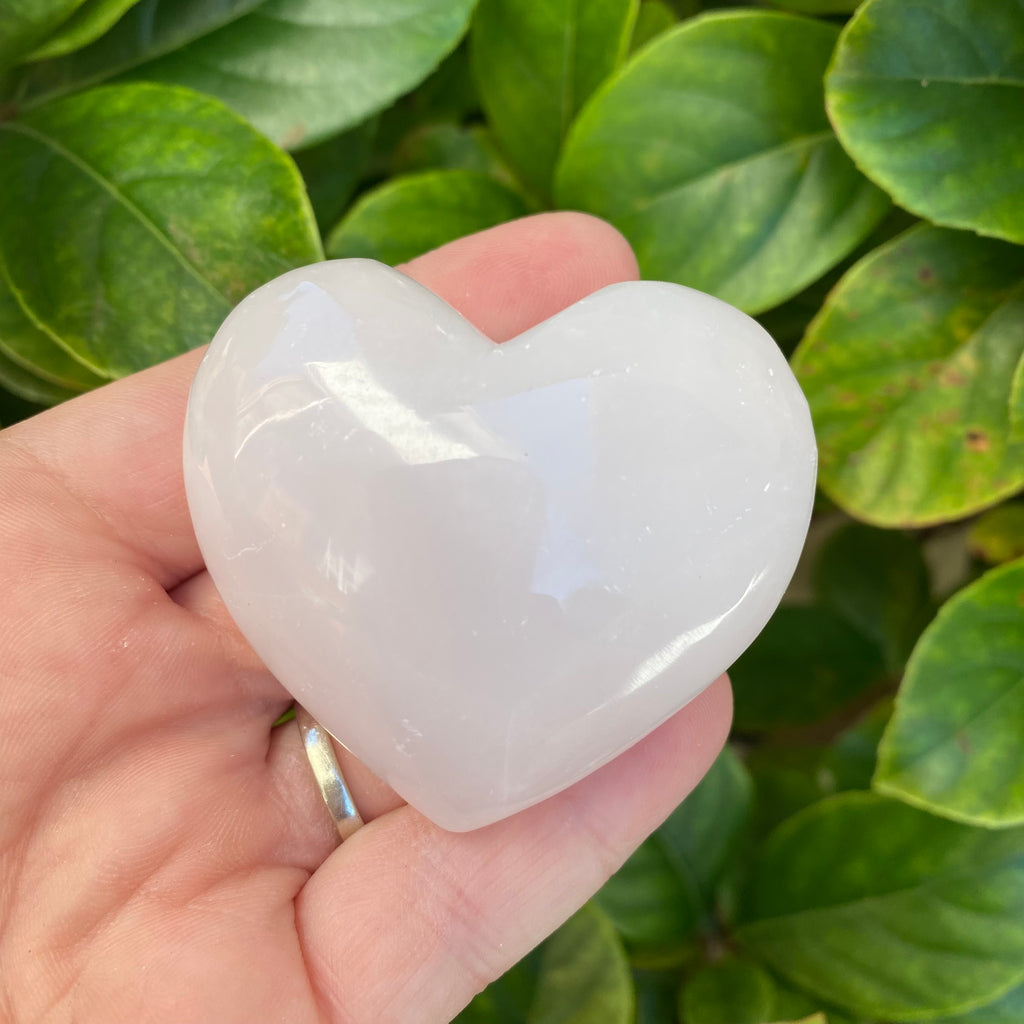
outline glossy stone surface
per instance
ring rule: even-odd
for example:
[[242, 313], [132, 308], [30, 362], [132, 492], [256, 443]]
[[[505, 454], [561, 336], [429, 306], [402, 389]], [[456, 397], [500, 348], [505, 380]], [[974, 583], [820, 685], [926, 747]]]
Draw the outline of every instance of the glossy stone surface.
[[271, 670], [327, 729], [422, 812], [447, 829], [464, 830], [487, 824], [557, 792], [631, 745], [711, 683], [755, 637], [776, 606], [797, 563], [812, 506], [816, 453], [806, 402], [774, 342], [754, 321], [716, 299], [676, 285], [649, 282], [612, 285], [500, 347], [487, 340], [446, 304], [401, 274], [371, 261], [346, 259], [289, 272], [246, 298], [220, 329], [196, 377], [187, 418], [184, 465], [190, 508], [209, 571], [234, 618]]

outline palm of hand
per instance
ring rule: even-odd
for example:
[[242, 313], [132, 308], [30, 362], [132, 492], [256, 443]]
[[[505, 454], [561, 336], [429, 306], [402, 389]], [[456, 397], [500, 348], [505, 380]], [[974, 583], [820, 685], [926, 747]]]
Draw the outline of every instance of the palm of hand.
[[[342, 750], [343, 769], [368, 825], [339, 848], [293, 726], [271, 727], [291, 701], [237, 633], [202, 568], [182, 494], [179, 454], [185, 396], [199, 354], [195, 353], [65, 405], [0, 437], [0, 547], [5, 585], [0, 602], [0, 1019], [91, 1022], [444, 1021], [573, 911], [694, 785], [720, 748], [729, 723], [728, 689], [718, 684], [636, 748], [559, 797], [474, 834], [452, 835], [431, 825]], [[631, 256], [610, 228], [576, 215], [547, 215], [476, 236], [419, 259], [408, 269], [497, 339], [509, 337], [595, 288], [635, 273]]]

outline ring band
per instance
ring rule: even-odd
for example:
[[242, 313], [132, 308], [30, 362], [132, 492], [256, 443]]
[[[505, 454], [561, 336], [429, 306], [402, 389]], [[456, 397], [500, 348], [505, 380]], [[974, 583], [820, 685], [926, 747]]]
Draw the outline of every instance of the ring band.
[[322, 796], [342, 841], [347, 839], [364, 824], [346, 784], [329, 735], [317, 721], [300, 705], [295, 704], [295, 715], [303, 745]]

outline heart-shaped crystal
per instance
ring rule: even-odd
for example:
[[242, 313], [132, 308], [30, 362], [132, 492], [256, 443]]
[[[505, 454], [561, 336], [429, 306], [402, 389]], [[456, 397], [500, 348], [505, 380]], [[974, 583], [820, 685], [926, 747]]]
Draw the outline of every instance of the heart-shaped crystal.
[[813, 498], [816, 454], [807, 405], [778, 347], [756, 322], [717, 299], [677, 285], [634, 281], [605, 288], [502, 346], [494, 345], [440, 299], [398, 272], [370, 260], [343, 260], [293, 270], [254, 292], [228, 317], [202, 363], [191, 393], [185, 439], [185, 476], [191, 513], [208, 569], [239, 627], [284, 686], [336, 737], [418, 809], [444, 827], [464, 831], [496, 820], [561, 790], [634, 743], [712, 682], [756, 636], [780, 600], [803, 545]]

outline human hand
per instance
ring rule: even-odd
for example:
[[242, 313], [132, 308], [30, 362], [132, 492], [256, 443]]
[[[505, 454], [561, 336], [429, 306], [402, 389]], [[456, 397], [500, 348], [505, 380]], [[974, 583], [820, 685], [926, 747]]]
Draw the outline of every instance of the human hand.
[[[732, 705], [724, 677], [630, 751], [558, 796], [476, 833], [450, 834], [429, 823], [341, 748], [338, 757], [366, 825], [340, 847], [292, 723], [272, 727], [291, 700], [238, 634], [203, 567], [184, 501], [180, 449], [187, 390], [202, 353], [195, 352], [75, 400], [0, 433], [0, 1021], [222, 1024], [263, 1021], [430, 1024], [447, 1021], [483, 986], [501, 974], [583, 903], [697, 783], [725, 741]], [[635, 260], [622, 238], [605, 224], [576, 214], [546, 214], [493, 229], [432, 252], [404, 268], [498, 341], [515, 335], [601, 286], [636, 276]]]

